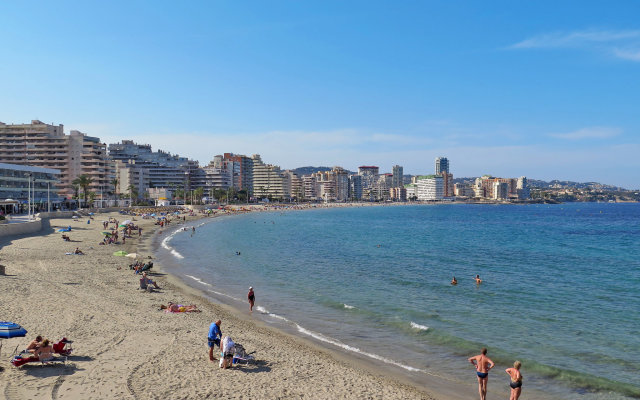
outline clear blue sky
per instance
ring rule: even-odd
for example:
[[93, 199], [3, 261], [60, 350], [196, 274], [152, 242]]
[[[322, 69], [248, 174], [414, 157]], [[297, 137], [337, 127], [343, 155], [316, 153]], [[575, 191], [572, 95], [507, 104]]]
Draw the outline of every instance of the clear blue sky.
[[288, 168], [309, 165], [339, 165], [352, 170], [361, 165], [379, 165], [386, 172], [395, 164], [403, 165], [407, 174], [431, 173], [435, 156], [448, 156], [455, 177], [485, 175], [590, 181], [640, 188], [640, 1], [527, 1], [261, 1], [76, 1], [4, 1], [0, 5], [0, 122], [22, 123], [38, 119], [97, 136], [107, 143], [131, 139], [206, 163], [219, 153], [261, 154], [264, 161]]

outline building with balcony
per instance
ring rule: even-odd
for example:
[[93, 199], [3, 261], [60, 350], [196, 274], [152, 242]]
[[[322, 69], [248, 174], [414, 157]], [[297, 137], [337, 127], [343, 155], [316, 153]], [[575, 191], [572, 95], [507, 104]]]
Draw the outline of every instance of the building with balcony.
[[395, 188], [399, 187], [403, 187], [403, 167], [399, 165], [396, 165], [392, 167], [392, 177], [393, 175], [391, 186]]
[[260, 155], [254, 154], [252, 156], [253, 168], [252, 172], [253, 178], [253, 195], [258, 198], [262, 198], [281, 199], [285, 200], [291, 198], [291, 193], [290, 180], [286, 174], [277, 165], [266, 164], [262, 162]]
[[425, 176], [421, 176], [416, 179], [417, 189], [417, 199], [421, 201], [434, 201], [443, 200], [444, 196], [444, 185], [442, 176], [438, 175], [429, 175]]
[[169, 188], [173, 189], [178, 188], [189, 190], [192, 188], [191, 180], [196, 174], [195, 172], [198, 168], [198, 162], [190, 159], [159, 150], [154, 152], [148, 144], [137, 144], [130, 140], [123, 140], [121, 143], [109, 144], [108, 148], [109, 152], [108, 155], [113, 160], [120, 160], [129, 164], [135, 164], [137, 168], [143, 168], [148, 170], [149, 187], [154, 188]]
[[110, 181], [114, 175], [115, 169], [113, 164], [108, 158], [106, 152], [106, 145], [100, 142], [99, 138], [88, 136], [78, 131], [72, 130], [69, 135], [65, 135], [63, 125], [46, 124], [38, 120], [32, 120], [30, 124], [8, 124], [0, 123], [0, 162], [21, 165], [60, 170], [60, 177], [57, 186], [57, 193], [64, 198], [71, 198], [74, 194], [72, 181], [84, 174], [92, 180], [88, 190], [96, 193], [100, 193], [110, 186]]
[[348, 198], [352, 201], [357, 201], [361, 200], [363, 196], [362, 177], [361, 175], [350, 175], [349, 178], [349, 194]]

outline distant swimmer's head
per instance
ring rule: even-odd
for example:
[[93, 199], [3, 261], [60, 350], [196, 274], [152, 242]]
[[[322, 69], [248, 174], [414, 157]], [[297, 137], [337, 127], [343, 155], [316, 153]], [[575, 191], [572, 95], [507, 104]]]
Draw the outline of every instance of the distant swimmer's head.
[[518, 370], [521, 368], [521, 362], [519, 361], [515, 361], [513, 365], [514, 368]]
[[485, 355], [487, 354], [487, 350], [486, 348], [482, 348], [481, 350], [481, 354]]

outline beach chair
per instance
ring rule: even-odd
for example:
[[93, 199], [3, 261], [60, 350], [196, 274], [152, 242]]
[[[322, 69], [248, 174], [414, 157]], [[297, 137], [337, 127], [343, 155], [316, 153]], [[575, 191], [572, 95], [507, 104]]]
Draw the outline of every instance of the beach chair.
[[244, 348], [241, 344], [235, 343], [235, 351], [233, 360], [233, 364], [243, 364], [247, 365], [254, 362], [256, 360], [255, 359], [252, 355], [248, 354]]

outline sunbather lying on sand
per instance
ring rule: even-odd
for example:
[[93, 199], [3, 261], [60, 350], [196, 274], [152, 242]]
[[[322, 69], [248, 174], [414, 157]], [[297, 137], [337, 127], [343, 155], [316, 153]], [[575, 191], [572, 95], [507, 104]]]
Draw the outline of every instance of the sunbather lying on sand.
[[175, 313], [184, 312], [200, 312], [200, 310], [198, 310], [196, 305], [190, 305], [186, 306], [169, 302], [168, 305], [161, 305], [160, 308], [166, 310], [166, 312], [171, 312]]

